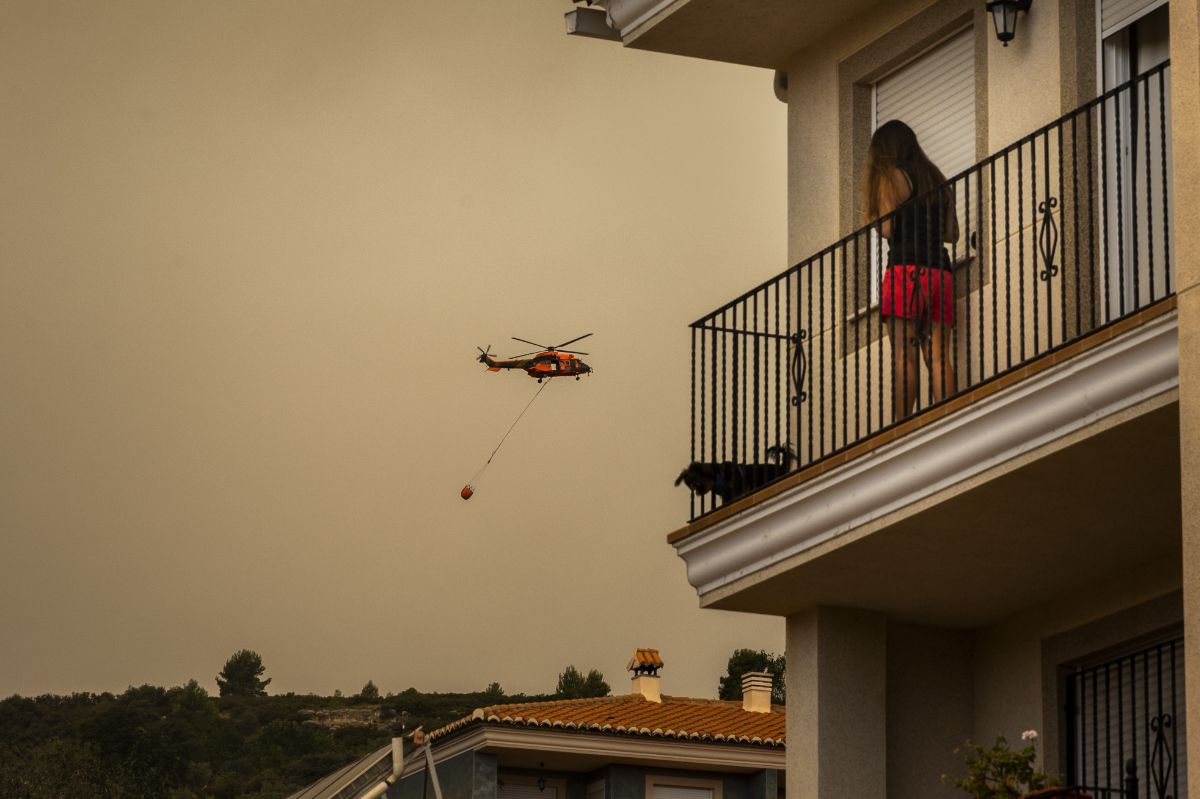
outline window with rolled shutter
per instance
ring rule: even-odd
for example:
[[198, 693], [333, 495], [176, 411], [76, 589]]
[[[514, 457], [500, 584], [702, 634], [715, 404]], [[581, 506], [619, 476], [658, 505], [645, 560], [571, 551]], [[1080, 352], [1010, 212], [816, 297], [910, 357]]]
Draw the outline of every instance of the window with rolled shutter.
[[874, 94], [874, 127], [893, 119], [903, 121], [913, 129], [925, 153], [948, 178], [975, 164], [975, 101], [974, 40], [971, 28], [955, 35], [895, 72], [876, 83]]
[[[872, 131], [885, 122], [897, 119], [911, 127], [927, 157], [949, 178], [975, 164], [975, 101], [974, 36], [972, 28], [967, 28], [935, 46], [904, 66], [879, 81], [874, 85]], [[882, 269], [880, 262], [884, 250], [876, 233], [871, 233], [871, 302], [878, 303]], [[962, 242], [967, 241], [969, 234], [964, 202], [957, 202]], [[956, 255], [965, 255], [965, 245]]]

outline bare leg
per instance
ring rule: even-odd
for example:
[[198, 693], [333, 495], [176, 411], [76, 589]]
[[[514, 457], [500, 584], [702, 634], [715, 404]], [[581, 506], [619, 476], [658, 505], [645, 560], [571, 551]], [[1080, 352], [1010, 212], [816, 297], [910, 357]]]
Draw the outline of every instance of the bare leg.
[[898, 422], [911, 415], [918, 394], [919, 364], [921, 357], [920, 349], [915, 343], [918, 333], [916, 324], [911, 321], [894, 317], [888, 317], [888, 332], [891, 343], [892, 357], [892, 369], [893, 419]]
[[936, 402], [956, 393], [957, 385], [953, 354], [953, 330], [947, 326], [935, 323], [931, 325], [930, 335], [923, 346], [925, 362], [930, 372], [933, 400]]

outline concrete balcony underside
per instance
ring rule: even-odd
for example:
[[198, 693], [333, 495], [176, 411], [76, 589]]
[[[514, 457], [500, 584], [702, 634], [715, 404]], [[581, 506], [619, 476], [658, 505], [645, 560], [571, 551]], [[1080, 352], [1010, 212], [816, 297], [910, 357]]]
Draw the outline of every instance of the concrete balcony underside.
[[880, 0], [841, 0], [835, 3], [824, 0], [676, 0], [665, 5], [649, 18], [634, 20], [635, 24], [621, 30], [625, 45], [633, 48], [774, 69], [783, 69], [791, 55], [829, 35], [856, 17], [880, 5]]
[[1037, 372], [862, 456], [744, 506], [741, 511], [671, 536], [705, 607], [786, 615], [820, 604], [884, 611], [899, 619], [936, 625], [970, 627], [990, 623], [1069, 591], [1111, 591], [1126, 571], [1180, 557], [1180, 472], [1178, 406], [1178, 346], [1174, 313], [1167, 313]]

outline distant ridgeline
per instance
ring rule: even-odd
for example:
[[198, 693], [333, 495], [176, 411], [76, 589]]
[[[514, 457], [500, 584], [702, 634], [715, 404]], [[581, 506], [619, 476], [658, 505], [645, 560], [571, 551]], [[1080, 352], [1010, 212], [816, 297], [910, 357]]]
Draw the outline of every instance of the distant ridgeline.
[[0, 701], [0, 796], [10, 799], [46, 799], [77, 796], [114, 797], [196, 797], [280, 799], [385, 743], [392, 735], [421, 726], [433, 730], [486, 705], [547, 700], [551, 695], [505, 695], [496, 683], [484, 691], [468, 693], [422, 693], [411, 688], [394, 695], [380, 696], [373, 686], [352, 697], [297, 695], [210, 697], [194, 680], [184, 686], [166, 689], [153, 686], [131, 687], [120, 695], [80, 693], [67, 696], [12, 697]]

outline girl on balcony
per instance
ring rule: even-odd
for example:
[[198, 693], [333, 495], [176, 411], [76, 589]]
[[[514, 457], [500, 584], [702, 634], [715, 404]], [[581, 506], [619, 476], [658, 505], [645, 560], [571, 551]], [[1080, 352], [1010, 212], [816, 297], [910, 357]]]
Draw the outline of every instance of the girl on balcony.
[[893, 417], [897, 422], [911, 414], [918, 396], [920, 357], [929, 369], [933, 400], [938, 401], [955, 392], [956, 381], [951, 340], [955, 313], [955, 296], [952, 263], [944, 244], [957, 241], [959, 235], [953, 192], [941, 171], [926, 157], [911, 127], [895, 119], [880, 126], [873, 135], [868, 153], [863, 202], [868, 219], [880, 220], [878, 229], [890, 246], [881, 286], [881, 312], [887, 326], [892, 352]]

